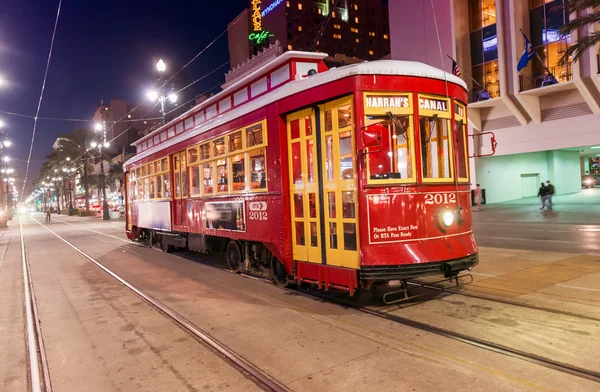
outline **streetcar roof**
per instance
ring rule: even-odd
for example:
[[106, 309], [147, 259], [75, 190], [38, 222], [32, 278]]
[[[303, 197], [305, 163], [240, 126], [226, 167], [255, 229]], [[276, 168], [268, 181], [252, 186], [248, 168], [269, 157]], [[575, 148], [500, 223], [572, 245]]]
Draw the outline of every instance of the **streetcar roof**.
[[[459, 85], [467, 89], [466, 83], [460, 78], [452, 74], [423, 63], [412, 61], [390, 60], [376, 60], [332, 68], [309, 77], [293, 80], [257, 98], [246, 102], [193, 128], [152, 147], [140, 152], [126, 162], [125, 165], [132, 164], [161, 150], [213, 129], [261, 108], [276, 101], [327, 83], [353, 76], [362, 75], [386, 75], [420, 77], [441, 80]], [[230, 86], [201, 104], [189, 110], [172, 121], [132, 144], [137, 145], [163, 132], [174, 124], [192, 116], [202, 107], [207, 107], [234, 92], [242, 82], [256, 76], [256, 72], [253, 72], [246, 77]], [[289, 57], [298, 56], [299, 52], [286, 52], [272, 62], [281, 63], [283, 57]]]

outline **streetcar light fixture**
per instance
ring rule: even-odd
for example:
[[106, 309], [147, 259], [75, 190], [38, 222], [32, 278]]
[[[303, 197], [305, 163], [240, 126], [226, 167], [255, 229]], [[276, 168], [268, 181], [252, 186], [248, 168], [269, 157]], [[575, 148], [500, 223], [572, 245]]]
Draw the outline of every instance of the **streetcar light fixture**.
[[442, 221], [445, 226], [448, 227], [452, 225], [454, 221], [454, 215], [452, 212], [448, 211], [447, 211], [443, 213], [442, 217]]

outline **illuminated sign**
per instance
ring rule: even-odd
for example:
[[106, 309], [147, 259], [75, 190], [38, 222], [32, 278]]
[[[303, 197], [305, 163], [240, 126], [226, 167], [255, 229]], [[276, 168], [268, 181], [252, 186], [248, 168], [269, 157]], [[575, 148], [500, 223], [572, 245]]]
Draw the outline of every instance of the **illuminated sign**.
[[409, 108], [409, 101], [408, 96], [366, 96], [366, 108]]
[[[262, 44], [265, 41], [270, 37], [275, 35], [263, 29], [261, 9], [261, 0], [252, 0], [251, 4], [252, 20], [253, 32], [249, 35], [248, 39], [258, 45]], [[268, 10], [274, 3], [267, 7]], [[276, 0], [275, 3], [278, 1]]]
[[444, 100], [428, 99], [421, 98], [420, 100], [419, 98], [419, 105], [420, 109], [434, 110], [439, 111], [448, 111], [447, 104], [448, 103]]
[[263, 17], [272, 11], [279, 5], [283, 3], [283, 0], [276, 0], [274, 1], [262, 11], [261, 16]]
[[253, 31], [256, 32], [262, 31], [262, 17], [260, 7], [261, 9], [261, 0], [252, 0], [252, 17]]

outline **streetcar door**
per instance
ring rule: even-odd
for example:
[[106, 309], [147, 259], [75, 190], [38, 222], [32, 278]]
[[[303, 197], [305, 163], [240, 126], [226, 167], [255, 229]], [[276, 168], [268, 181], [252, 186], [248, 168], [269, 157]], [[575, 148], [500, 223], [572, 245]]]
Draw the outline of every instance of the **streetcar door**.
[[132, 185], [131, 179], [130, 172], [125, 172], [125, 184], [124, 191], [125, 195], [124, 200], [126, 204], [126, 231], [132, 231], [131, 214], [132, 197], [133, 193], [132, 190], [135, 184]]
[[319, 106], [317, 110], [312, 108], [303, 110], [287, 116], [288, 149], [289, 163], [293, 251], [294, 260], [351, 268], [359, 268], [357, 220], [356, 207], [356, 166], [353, 109], [351, 96]]
[[306, 109], [292, 114], [287, 117], [289, 167], [293, 247], [293, 256], [295, 260], [318, 263], [322, 263], [322, 243], [320, 222], [321, 204], [318, 183], [317, 155], [315, 124], [315, 113], [313, 109]]
[[173, 155], [173, 186], [174, 190], [173, 205], [173, 225], [183, 226], [187, 207], [187, 178], [186, 152], [185, 150]]

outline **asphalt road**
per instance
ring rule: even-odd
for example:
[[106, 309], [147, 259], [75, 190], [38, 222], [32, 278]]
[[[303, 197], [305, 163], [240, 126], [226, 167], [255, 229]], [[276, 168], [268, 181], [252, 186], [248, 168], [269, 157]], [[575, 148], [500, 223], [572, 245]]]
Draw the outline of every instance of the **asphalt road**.
[[600, 225], [583, 225], [563, 223], [542, 223], [490, 221], [474, 221], [474, 232], [478, 246], [530, 250], [534, 250], [567, 253], [600, 255]]

